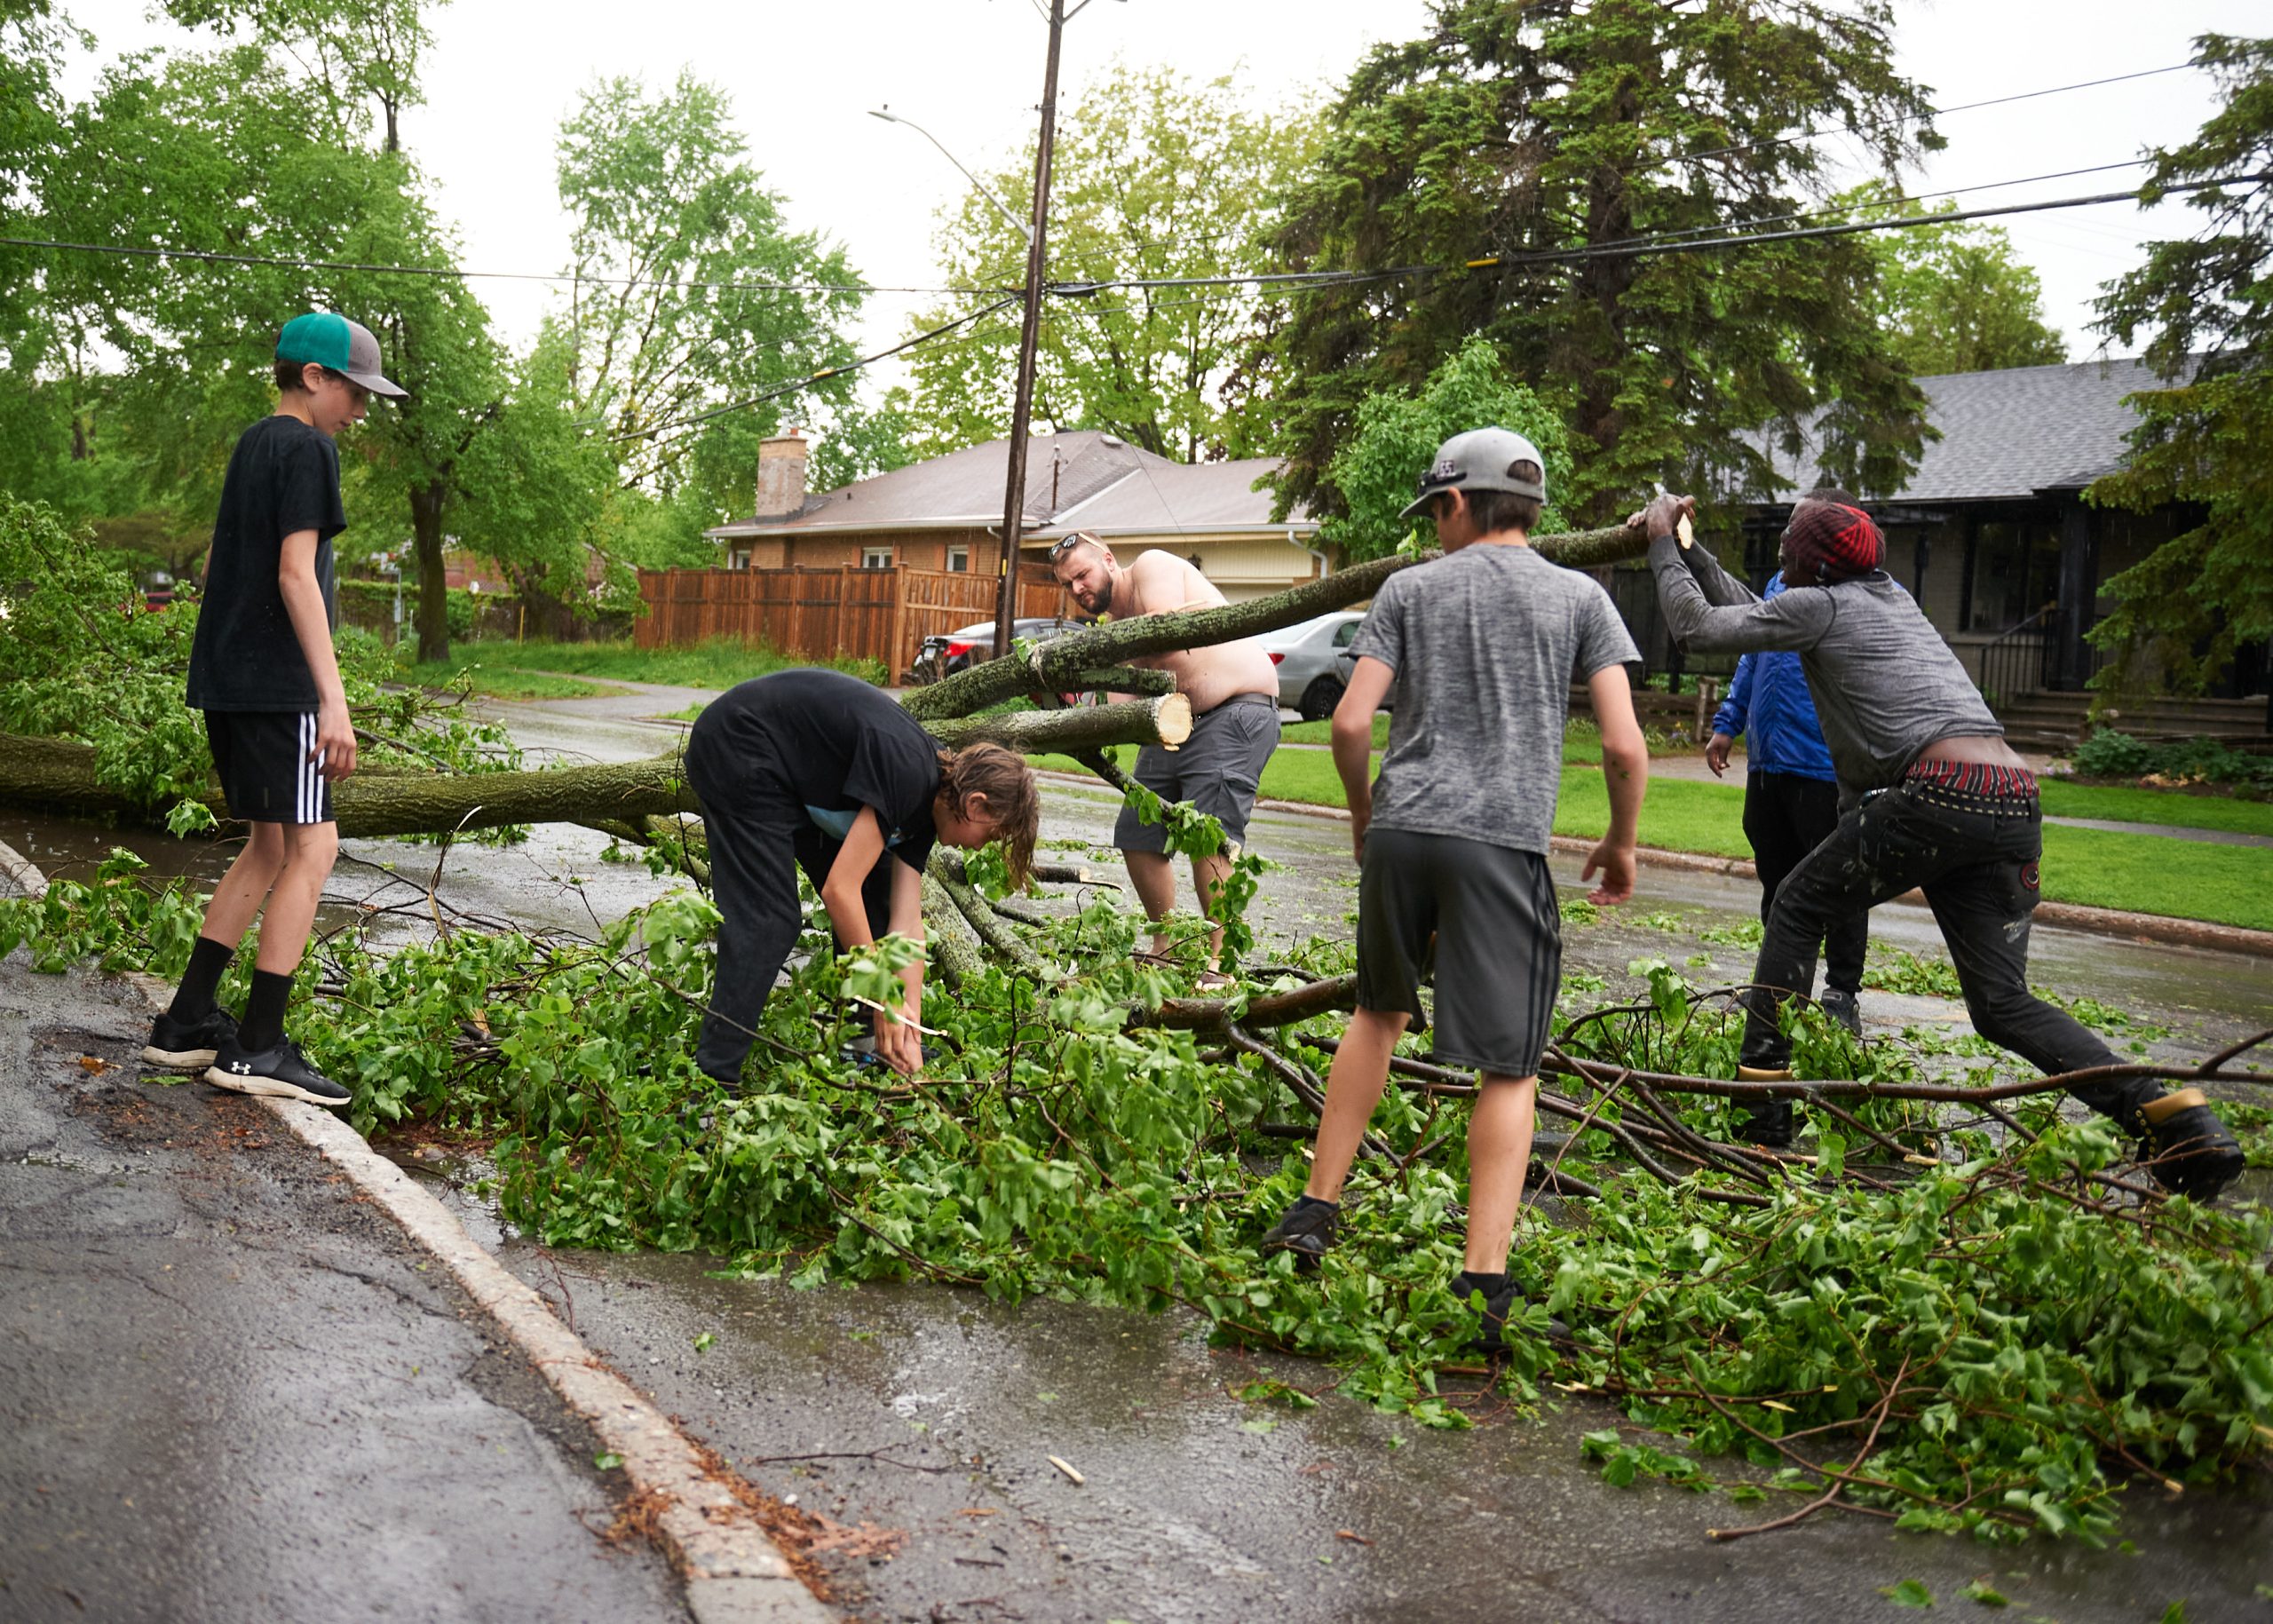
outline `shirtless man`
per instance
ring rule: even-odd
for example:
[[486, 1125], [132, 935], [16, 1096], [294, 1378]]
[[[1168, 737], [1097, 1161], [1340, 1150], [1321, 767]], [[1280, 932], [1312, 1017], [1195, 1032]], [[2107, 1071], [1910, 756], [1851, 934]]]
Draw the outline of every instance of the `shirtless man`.
[[[1250, 638], [1210, 646], [1168, 653], [1130, 661], [1171, 673], [1193, 709], [1193, 733], [1176, 752], [1150, 744], [1139, 752], [1133, 777], [1167, 802], [1189, 802], [1223, 824], [1230, 852], [1193, 860], [1193, 880], [1203, 912], [1210, 904], [1246, 833], [1263, 768], [1280, 740], [1277, 672], [1267, 654]], [[1192, 564], [1165, 550], [1154, 549], [1124, 567], [1098, 536], [1080, 531], [1058, 540], [1048, 553], [1051, 572], [1085, 613], [1121, 618], [1224, 605], [1226, 599]], [[1124, 855], [1138, 899], [1155, 925], [1152, 953], [1165, 956], [1172, 945], [1157, 926], [1174, 906], [1176, 888], [1163, 825], [1144, 823], [1132, 808], [1123, 807], [1113, 840]], [[1213, 968], [1221, 943], [1221, 928], [1211, 933], [1206, 987], [1225, 984]]]

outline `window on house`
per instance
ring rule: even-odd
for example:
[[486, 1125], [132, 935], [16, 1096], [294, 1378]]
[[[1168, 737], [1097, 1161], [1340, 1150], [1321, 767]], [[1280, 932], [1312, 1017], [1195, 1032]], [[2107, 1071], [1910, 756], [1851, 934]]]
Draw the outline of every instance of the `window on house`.
[[946, 569], [952, 573], [968, 573], [970, 566], [970, 548], [966, 545], [951, 545], [946, 551]]
[[862, 567], [866, 569], [881, 569], [891, 567], [893, 564], [893, 550], [889, 546], [864, 547], [862, 553]]
[[746, 570], [750, 567], [751, 553], [746, 551], [737, 551], [731, 555], [729, 567], [737, 570]]

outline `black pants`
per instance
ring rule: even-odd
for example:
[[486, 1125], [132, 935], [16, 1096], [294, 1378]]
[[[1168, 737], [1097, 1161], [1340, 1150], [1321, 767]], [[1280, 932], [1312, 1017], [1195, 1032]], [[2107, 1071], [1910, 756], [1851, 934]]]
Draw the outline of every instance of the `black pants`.
[[[767, 754], [706, 748], [700, 734], [690, 741], [686, 759], [688, 780], [702, 806], [714, 900], [721, 913], [713, 994], [698, 1036], [696, 1064], [706, 1074], [736, 1086], [775, 979], [796, 945], [804, 923], [796, 875], [800, 867], [819, 891], [842, 847], [815, 827]], [[890, 921], [891, 860], [877, 861], [862, 887], [870, 932], [883, 935]]]
[[[1743, 828], [1752, 847], [1762, 891], [1761, 916], [1765, 925], [1780, 886], [1800, 862], [1833, 834], [1840, 823], [1836, 784], [1800, 775], [1754, 770], [1747, 773]], [[1827, 987], [1853, 994], [1859, 993], [1868, 938], [1868, 910], [1857, 909], [1833, 921], [1821, 941]]]
[[[1748, 1067], [1781, 1068], [1789, 1062], [1790, 1045], [1777, 1028], [1778, 990], [1811, 987], [1818, 944], [1841, 917], [1922, 886], [1950, 952], [1973, 1024], [1982, 1035], [2050, 1074], [2115, 1062], [2118, 1057], [2072, 1017], [2031, 994], [2026, 982], [2027, 949], [2034, 909], [2039, 899], [2039, 809], [2035, 795], [1997, 796], [1960, 795], [1913, 779], [1869, 799], [1841, 819], [1834, 833], [1792, 870], [1778, 891], [1754, 974], [1741, 1059]], [[2123, 1118], [2137, 1099], [2160, 1091], [2157, 1084], [2126, 1080], [2073, 1089], [2076, 1097], [2102, 1113]]]

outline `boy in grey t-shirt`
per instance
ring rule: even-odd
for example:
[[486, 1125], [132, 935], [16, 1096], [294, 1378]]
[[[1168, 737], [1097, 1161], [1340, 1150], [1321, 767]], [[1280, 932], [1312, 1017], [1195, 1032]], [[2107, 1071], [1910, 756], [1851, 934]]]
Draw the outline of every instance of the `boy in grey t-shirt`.
[[[1601, 730], [1612, 821], [1582, 876], [1604, 875], [1594, 902], [1621, 903], [1632, 894], [1636, 823], [1647, 779], [1647, 756], [1622, 665], [1639, 657], [1605, 592], [1589, 578], [1549, 564], [1526, 544], [1546, 499], [1542, 458], [1528, 440], [1490, 427], [1445, 441], [1407, 514], [1429, 510], [1447, 557], [1390, 578], [1353, 645], [1358, 662], [1333, 722], [1334, 756], [1349, 798], [1361, 877], [1357, 1010], [1332, 1067], [1307, 1191], [1263, 1238], [1263, 1247], [1315, 1262], [1333, 1242], [1342, 1184], [1387, 1078], [1391, 1052], [1410, 1023], [1426, 1020], [1417, 989], [1434, 964], [1437, 1060], [1476, 1068], [1479, 1082], [1469, 1128], [1470, 1183], [1465, 1264], [1453, 1290], [1482, 1298], [1485, 1343], [1496, 1347], [1519, 1297], [1505, 1270], [1528, 1162], [1541, 1058], [1560, 977], [1559, 911], [1547, 861], [1572, 675], [1585, 677]], [[1377, 781], [1367, 784], [1372, 717], [1395, 684], [1392, 732]]]

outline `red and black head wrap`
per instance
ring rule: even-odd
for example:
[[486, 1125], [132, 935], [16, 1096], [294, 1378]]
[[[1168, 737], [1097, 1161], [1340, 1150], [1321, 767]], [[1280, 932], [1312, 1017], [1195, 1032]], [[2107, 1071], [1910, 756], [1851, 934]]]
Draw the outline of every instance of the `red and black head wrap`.
[[1794, 509], [1786, 535], [1794, 559], [1813, 562], [1818, 578], [1825, 582], [1843, 580], [1871, 573], [1882, 566], [1885, 551], [1883, 535], [1871, 519], [1857, 507], [1818, 499], [1804, 499]]

